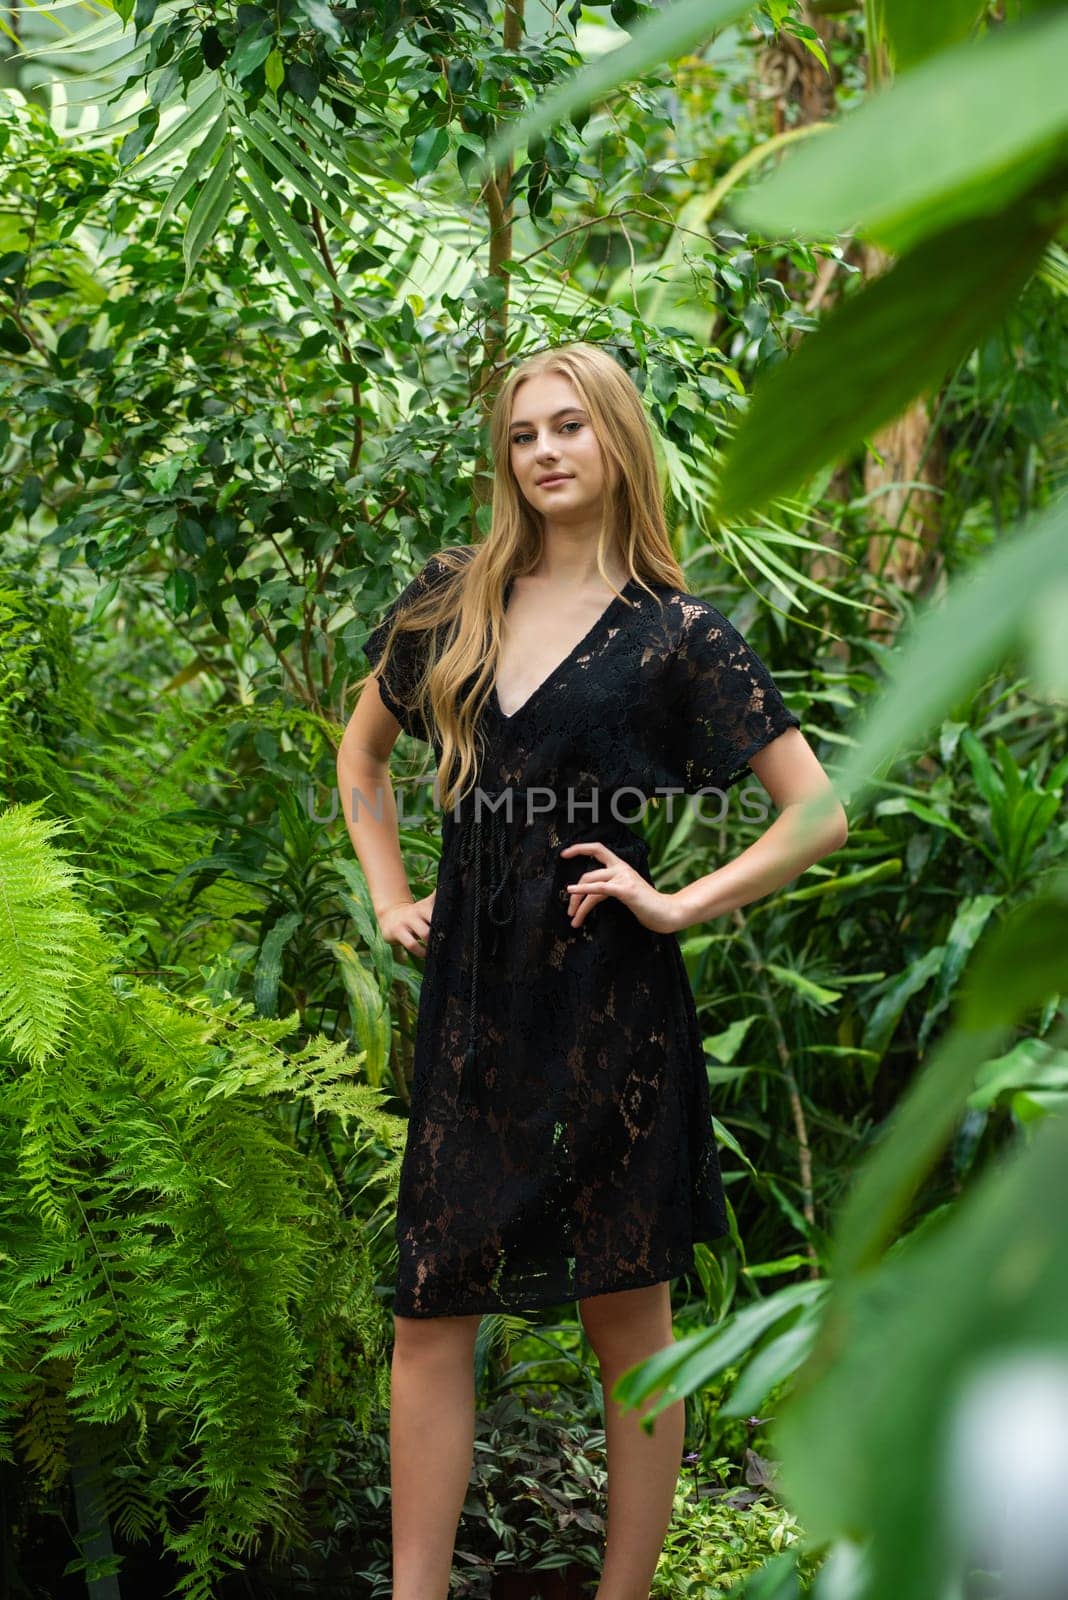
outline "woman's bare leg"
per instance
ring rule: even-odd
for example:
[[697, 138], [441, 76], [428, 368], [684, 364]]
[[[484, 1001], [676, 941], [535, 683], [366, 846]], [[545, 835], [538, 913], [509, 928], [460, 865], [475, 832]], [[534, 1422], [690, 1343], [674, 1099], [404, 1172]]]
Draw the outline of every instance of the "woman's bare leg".
[[391, 1504], [393, 1551], [393, 1600], [447, 1600], [456, 1533], [472, 1467], [475, 1418], [474, 1347], [480, 1315], [425, 1318], [395, 1317], [391, 1375], [390, 1442]]
[[660, 1412], [648, 1436], [639, 1426], [639, 1417], [651, 1407], [652, 1400], [624, 1414], [619, 1404], [608, 1397], [622, 1372], [673, 1342], [669, 1282], [651, 1286], [592, 1297], [579, 1302], [581, 1320], [599, 1361], [605, 1404], [605, 1425], [608, 1462], [607, 1541], [604, 1565], [595, 1600], [646, 1600], [671, 1518], [674, 1493], [680, 1472], [685, 1430], [685, 1407], [682, 1399]]

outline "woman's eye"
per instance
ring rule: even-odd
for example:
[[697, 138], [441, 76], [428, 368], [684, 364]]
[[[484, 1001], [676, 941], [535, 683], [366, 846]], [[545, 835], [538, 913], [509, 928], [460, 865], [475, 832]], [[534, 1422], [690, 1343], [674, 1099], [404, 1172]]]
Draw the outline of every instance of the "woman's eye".
[[[520, 444], [532, 436], [526, 432], [522, 434], [513, 436], [512, 441], [513, 444]], [[561, 431], [568, 428], [581, 428], [583, 424], [579, 421], [574, 419], [562, 425]]]

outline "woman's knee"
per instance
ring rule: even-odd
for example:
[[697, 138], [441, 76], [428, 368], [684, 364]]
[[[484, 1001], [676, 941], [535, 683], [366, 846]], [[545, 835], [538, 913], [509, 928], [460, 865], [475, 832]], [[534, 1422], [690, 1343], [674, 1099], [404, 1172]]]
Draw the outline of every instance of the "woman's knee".
[[588, 1338], [599, 1360], [603, 1362], [634, 1364], [670, 1344], [673, 1339], [669, 1281], [636, 1289], [618, 1291], [579, 1300], [579, 1315]]

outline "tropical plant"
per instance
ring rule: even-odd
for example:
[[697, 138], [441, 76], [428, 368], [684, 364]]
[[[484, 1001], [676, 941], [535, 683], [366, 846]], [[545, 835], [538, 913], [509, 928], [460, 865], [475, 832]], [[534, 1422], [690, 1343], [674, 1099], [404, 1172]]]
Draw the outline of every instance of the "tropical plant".
[[[690, 1390], [705, 1472], [726, 1452], [742, 1471], [753, 1425], [780, 1421], [787, 1511], [767, 1510], [767, 1527], [808, 1532], [745, 1583], [762, 1600], [795, 1595], [828, 1545], [820, 1597], [938, 1592], [940, 1511], [908, 1576], [887, 1552], [941, 1496], [935, 1448], [965, 1411], [961, 1375], [980, 1322], [1003, 1354], [1058, 1328], [1061, 1258], [1026, 1206], [1048, 1206], [1053, 1130], [1064, 1103], [1063, 977], [1044, 963], [1065, 932], [1054, 874], [1064, 852], [1063, 580], [1064, 386], [1063, 114], [1055, 86], [1065, 60], [1063, 7], [873, 0], [860, 12], [702, 0], [557, 12], [432, 8], [139, 4], [61, 36], [77, 7], [21, 8], [0, 111], [0, 536], [0, 775], [12, 818], [67, 816], [83, 852], [67, 898], [99, 955], [45, 945], [21, 1038], [51, 1052], [34, 1067], [9, 1044], [2, 1127], [16, 1214], [5, 1212], [0, 1300], [18, 1306], [12, 1383], [22, 1384], [56, 1317], [86, 1376], [43, 1362], [51, 1389], [19, 1433], [19, 1387], [6, 1442], [53, 1472], [65, 1440], [106, 1465], [131, 1421], [77, 1422], [133, 1390], [126, 1367], [94, 1377], [112, 1351], [162, 1340], [165, 1378], [192, 1323], [147, 1323], [158, 1287], [143, 1238], [159, 1223], [161, 1261], [183, 1257], [167, 1226], [193, 1217], [208, 1255], [203, 1327], [230, 1307], [197, 1205], [206, 1192], [240, 1233], [254, 1315], [232, 1362], [245, 1397], [275, 1316], [287, 1352], [268, 1393], [269, 1451], [225, 1518], [224, 1432], [195, 1438], [192, 1412], [156, 1416], [148, 1387], [140, 1442], [167, 1458], [143, 1502], [141, 1465], [116, 1512], [121, 1530], [164, 1528], [196, 1591], [270, 1512], [291, 1554], [309, 1541], [335, 1573], [356, 1525], [322, 1448], [281, 1416], [313, 1394], [342, 1430], [351, 1387], [381, 1383], [383, 1244], [403, 1125], [378, 1104], [387, 1087], [403, 1109], [420, 970], [385, 949], [326, 791], [367, 624], [432, 549], [485, 528], [485, 465], [478, 428], [499, 367], [533, 344], [583, 335], [606, 343], [644, 389], [682, 567], [766, 653], [852, 809], [849, 847], [786, 890], [687, 938], [731, 1203], [730, 1237], [702, 1247], [679, 1296], [679, 1361], [623, 1381], [624, 1398], [661, 1378]], [[353, 1350], [345, 1317], [309, 1351], [301, 1321], [320, 1305], [302, 1237], [258, 1280], [284, 1216], [308, 1214], [311, 1242], [363, 1253], [336, 1292], [372, 1329]], [[665, 888], [715, 869], [728, 842], [721, 827], [656, 810], [644, 822]], [[938, 606], [915, 608], [889, 553], [914, 538], [909, 499], [937, 500]], [[196, 1171], [160, 1172], [127, 1092], [147, 1072], [151, 1107], [187, 1136]], [[522, 1331], [487, 1317], [478, 1349], [480, 1383], [523, 1389]], [[874, 429], [926, 394], [923, 446], [901, 484]], [[113, 1321], [84, 1252], [98, 1238], [138, 1264]], [[439, 845], [425, 806], [401, 834], [414, 887], [430, 881]], [[893, 1418], [894, 1389], [863, 1386], [863, 1358], [882, 1360], [885, 1310], [910, 1416]], [[268, 1209], [251, 1221], [233, 1196], [244, 1138]], [[66, 1248], [68, 1277], [21, 1283], [20, 1265]], [[800, 60], [822, 76], [796, 100], [775, 74]], [[666, 1583], [710, 1579], [681, 1539]], [[560, 1360], [572, 1410], [590, 1409], [587, 1372]], [[172, 1484], [198, 1490], [190, 1526], [177, 1525]], [[42, 838], [30, 850], [49, 883], [63, 857]], [[229, 1147], [196, 1110], [206, 1080]], [[77, 1016], [81, 963], [92, 978], [92, 1025]], [[420, 788], [412, 747], [400, 745], [398, 776]], [[315, 1529], [292, 1500], [314, 1482]], [[88, 1272], [96, 1298], [71, 1304], [71, 1285]], [[931, 1332], [947, 1291], [962, 1311]], [[27, 1127], [40, 1171], [19, 1167]], [[70, 1117], [52, 1110], [74, 1073]], [[1004, 1008], [980, 1016], [984, 984]], [[166, 1065], [170, 1029], [186, 1060]], [[68, 1042], [48, 1041], [69, 1008]]]

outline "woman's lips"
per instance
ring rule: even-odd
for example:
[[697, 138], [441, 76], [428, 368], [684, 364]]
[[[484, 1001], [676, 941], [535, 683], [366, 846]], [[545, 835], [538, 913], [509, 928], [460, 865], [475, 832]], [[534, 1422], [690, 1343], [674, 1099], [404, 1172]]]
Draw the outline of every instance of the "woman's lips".
[[559, 474], [545, 479], [539, 480], [538, 487], [550, 487], [556, 484], [571, 481], [570, 475]]

